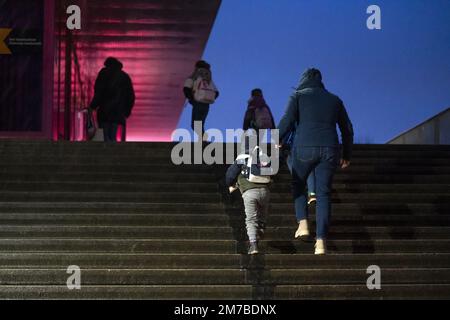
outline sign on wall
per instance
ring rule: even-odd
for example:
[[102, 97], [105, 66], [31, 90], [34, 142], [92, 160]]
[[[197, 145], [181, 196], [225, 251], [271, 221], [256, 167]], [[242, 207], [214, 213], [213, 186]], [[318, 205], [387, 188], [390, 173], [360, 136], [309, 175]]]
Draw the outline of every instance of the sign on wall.
[[0, 121], [0, 131], [13, 132], [30, 132], [42, 130], [43, 86], [43, 46], [44, 24], [44, 1], [30, 0], [0, 0]]

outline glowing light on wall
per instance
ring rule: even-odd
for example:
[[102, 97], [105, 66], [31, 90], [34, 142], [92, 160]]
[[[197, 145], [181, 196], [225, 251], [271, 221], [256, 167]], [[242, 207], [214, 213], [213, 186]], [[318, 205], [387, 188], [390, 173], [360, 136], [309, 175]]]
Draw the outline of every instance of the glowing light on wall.
[[[185, 77], [191, 73], [193, 65], [201, 56], [221, 0], [203, 0], [190, 3], [182, 0], [166, 1], [118, 1], [92, 0], [90, 1], [78, 1], [84, 16], [82, 31], [73, 32], [74, 54], [79, 64], [79, 77], [77, 77], [77, 66], [73, 62], [72, 83], [73, 101], [72, 112], [82, 106], [86, 106], [93, 95], [93, 90], [96, 77], [103, 65], [104, 60], [110, 55], [122, 61], [125, 70], [132, 79], [136, 95], [136, 102], [132, 114], [127, 123], [127, 141], [170, 141], [172, 132], [176, 128], [185, 101], [182, 90]], [[59, 91], [59, 99], [55, 96], [56, 102], [63, 105], [64, 95], [61, 91], [61, 84], [55, 76], [55, 89]], [[60, 71], [65, 69], [64, 57], [65, 46], [63, 41], [58, 53], [61, 58], [59, 62]], [[65, 11], [60, 11], [60, 23], [66, 16]], [[65, 39], [65, 33], [56, 35]], [[60, 76], [60, 82], [64, 78]]]

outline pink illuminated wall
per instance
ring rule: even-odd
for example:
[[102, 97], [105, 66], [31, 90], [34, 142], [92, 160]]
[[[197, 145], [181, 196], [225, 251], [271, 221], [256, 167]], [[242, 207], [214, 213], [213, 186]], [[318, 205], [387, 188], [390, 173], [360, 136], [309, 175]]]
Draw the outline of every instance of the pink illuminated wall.
[[[128, 73], [132, 79], [136, 94], [136, 104], [127, 124], [127, 141], [170, 141], [172, 131], [176, 128], [184, 103], [182, 88], [184, 80], [192, 71], [193, 64], [201, 57], [220, 4], [220, 0], [202, 0], [190, 1], [182, 0], [160, 1], [118, 1], [97, 0], [75, 1], [69, 3], [79, 5], [82, 10], [82, 30], [72, 32], [71, 76], [71, 122], [74, 129], [77, 109], [87, 106], [93, 94], [93, 87], [98, 71], [102, 68], [105, 58], [112, 55], [124, 63], [124, 71]], [[54, 138], [64, 130], [64, 90], [67, 36], [65, 28], [65, 3], [57, 5], [58, 28], [56, 29], [57, 47], [54, 87]], [[71, 138], [75, 138], [75, 133], [72, 129]]]

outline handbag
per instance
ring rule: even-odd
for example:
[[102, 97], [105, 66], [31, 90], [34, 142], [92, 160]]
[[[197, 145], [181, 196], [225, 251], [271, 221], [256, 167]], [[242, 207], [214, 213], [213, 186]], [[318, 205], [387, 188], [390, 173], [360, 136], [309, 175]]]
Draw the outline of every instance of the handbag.
[[97, 128], [95, 134], [91, 140], [91, 141], [100, 142], [104, 142], [104, 138], [103, 129], [101, 128]]
[[89, 140], [93, 140], [98, 130], [97, 129], [96, 122], [94, 118], [92, 110], [88, 109], [87, 122], [86, 127], [86, 131], [87, 139]]

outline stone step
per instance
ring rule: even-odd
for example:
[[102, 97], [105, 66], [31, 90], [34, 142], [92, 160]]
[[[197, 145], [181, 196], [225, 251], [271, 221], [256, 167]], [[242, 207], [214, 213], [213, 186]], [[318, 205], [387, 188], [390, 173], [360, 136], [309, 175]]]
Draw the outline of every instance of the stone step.
[[[81, 239], [55, 238], [0, 238], [0, 251], [5, 252], [67, 252], [82, 251], [86, 253], [96, 252], [149, 253], [184, 253], [188, 254], [195, 253], [247, 253], [247, 241], [225, 240], [205, 240], [179, 239], [175, 240], [169, 239], [95, 239], [85, 238]], [[330, 240], [327, 245], [330, 253], [399, 253], [450, 253], [450, 240], [446, 239], [435, 240], [431, 239], [424, 240], [410, 239], [406, 240], [378, 239], [365, 240], [353, 239], [351, 240]], [[289, 254], [313, 252], [314, 243], [307, 243], [295, 240], [274, 240], [270, 241], [261, 241], [261, 251], [268, 253], [282, 253]]]
[[[332, 192], [341, 193], [345, 192], [352, 193], [417, 193], [419, 192], [424, 194], [441, 193], [448, 193], [450, 190], [450, 184], [366, 184], [360, 184], [356, 183], [350, 184], [334, 183]], [[275, 184], [271, 189], [271, 193], [291, 193], [292, 188], [289, 184]]]
[[[68, 173], [75, 174], [93, 174], [97, 175], [108, 174], [134, 174], [132, 175], [142, 174], [151, 175], [157, 173], [164, 173], [170, 175], [183, 173], [196, 174], [200, 177], [204, 177], [208, 175], [214, 175], [217, 169], [213, 166], [180, 165], [182, 166], [171, 165], [163, 167], [156, 164], [150, 165], [135, 165], [130, 163], [121, 165], [107, 164], [89, 165], [68, 165], [63, 163], [56, 165], [38, 165], [34, 163], [27, 165], [2, 165], [0, 168], [0, 174], [6, 176], [14, 174], [19, 174], [23, 175], [28, 174], [32, 175], [37, 174], [55, 176], [55, 175]], [[362, 165], [356, 165], [344, 170], [338, 169], [336, 175], [372, 175], [370, 174], [383, 175], [389, 174], [398, 175], [406, 174], [417, 175], [426, 175], [435, 174], [450, 175], [450, 165], [442, 166], [384, 166]], [[291, 176], [288, 170], [281, 170], [277, 176], [285, 179]]]
[[161, 182], [172, 183], [189, 182], [193, 183], [198, 182], [208, 183], [216, 182], [219, 180], [214, 174], [206, 173], [184, 173], [168, 172], [166, 173], [158, 171], [152, 173], [144, 174], [113, 172], [108, 172], [100, 173], [96, 172], [88, 173], [77, 173], [73, 172], [67, 173], [37, 172], [31, 173], [15, 172], [0, 172], [0, 181], [14, 181], [19, 182], [24, 181], [35, 182], [39, 182], [43, 181], [52, 182], [68, 181], [73, 182], [96, 182], [100, 181], [107, 182]]
[[0, 195], [0, 201], [14, 201], [18, 202], [23, 201], [42, 201], [65, 202], [69, 201], [90, 202], [101, 202], [105, 201], [126, 202], [147, 202], [152, 203], [156, 202], [177, 203], [216, 203], [221, 201], [220, 194], [211, 192], [207, 194], [203, 193], [186, 193], [182, 194], [175, 192], [158, 193], [146, 192], [136, 192], [132, 193], [128, 192], [76, 192], [42, 192], [38, 191], [34, 192], [21, 192], [3, 191]]
[[[444, 184], [448, 185], [450, 181], [450, 175], [440, 174], [419, 174], [415, 173], [407, 174], [398, 174], [394, 173], [384, 174], [350, 174], [338, 172], [333, 179], [334, 183], [357, 184], [384, 184], [388, 183], [397, 184]], [[291, 175], [287, 174], [286, 175], [280, 174], [274, 178], [274, 183], [291, 183], [292, 179]]]
[[402, 285], [384, 285], [381, 290], [368, 290], [367, 285], [280, 285], [276, 286], [235, 285], [173, 285], [169, 286], [159, 285], [137, 286], [115, 285], [83, 286], [81, 290], [68, 290], [66, 285], [57, 286], [27, 285], [0, 286], [0, 299], [83, 299], [116, 299], [120, 300], [129, 299], [176, 300], [235, 300], [308, 299], [389, 299], [450, 299], [450, 284], [404, 284]]
[[[16, 191], [33, 192], [37, 191], [46, 192], [81, 192], [85, 191], [96, 192], [140, 192], [163, 193], [171, 192], [184, 193], [213, 193], [219, 191], [219, 185], [214, 182], [199, 182], [195, 183], [191, 182], [167, 183], [162, 182], [160, 183], [137, 183], [129, 182], [131, 183], [122, 182], [124, 183], [86, 182], [8, 182], [4, 181], [0, 186], [0, 190], [16, 192]], [[439, 187], [432, 189], [425, 188], [423, 189], [433, 190], [437, 192], [445, 188], [437, 186]]]
[[[194, 164], [177, 165], [173, 164], [169, 161], [162, 163], [153, 163], [151, 159], [142, 164], [137, 164], [133, 162], [126, 162], [118, 163], [105, 161], [94, 163], [83, 163], [79, 161], [72, 163], [61, 162], [55, 163], [50, 163], [39, 161], [33, 162], [19, 162], [3, 163], [0, 169], [0, 172], [31, 172], [35, 171], [48, 172], [57, 172], [61, 171], [78, 172], [113, 172], [117, 171], [128, 172], [139, 172], [146, 173], [156, 171], [171, 171], [194, 172], [205, 173], [212, 172], [217, 170], [221, 172], [227, 168], [227, 164], [206, 165], [204, 164], [200, 165]], [[416, 165], [417, 166], [390, 165], [364, 164], [357, 161], [344, 171], [350, 173], [379, 173], [379, 174], [392, 172], [397, 173], [437, 173], [448, 174], [450, 170], [450, 163], [445, 163], [439, 166], [426, 166]], [[280, 165], [280, 173], [288, 174], [289, 170], [282, 162]], [[336, 172], [344, 172], [341, 168]]]
[[[226, 206], [223, 202], [211, 203], [184, 203], [181, 205], [177, 203], [159, 202], [148, 203], [136, 202], [131, 203], [111, 202], [64, 202], [38, 201], [16, 202], [6, 201], [0, 202], [0, 213], [64, 213], [75, 214], [79, 213], [112, 214], [118, 213], [127, 214], [151, 214], [164, 212], [164, 214], [222, 214], [227, 212], [229, 215], [242, 216], [243, 209], [241, 198], [239, 201], [226, 203]], [[401, 214], [407, 216], [418, 214], [442, 215], [446, 215], [450, 214], [450, 204], [446, 203], [386, 203], [332, 203], [332, 209], [333, 215], [340, 214], [353, 214], [368, 215], [391, 214]], [[270, 215], [276, 215], [281, 214], [294, 216], [294, 207], [292, 201], [282, 203], [270, 204]]]
[[[14, 173], [10, 172], [0, 172], [0, 181], [15, 182], [20, 182], [24, 181], [33, 182], [61, 182], [59, 181], [92, 183], [101, 181], [106, 182], [129, 182], [140, 183], [138, 182], [173, 183], [188, 182], [193, 183], [197, 182], [208, 183], [218, 182], [224, 179], [224, 175], [219, 175], [207, 173], [193, 173], [157, 172], [136, 174], [136, 173], [107, 172], [103, 173], [93, 172], [89, 173], [71, 172], [58, 173], [46, 172], [34, 172], [26, 173], [18, 172]], [[393, 173], [389, 174], [348, 174], [339, 172], [334, 179], [334, 183], [356, 184], [384, 184], [388, 183], [399, 184], [444, 184], [448, 185], [450, 182], [450, 174], [418, 174], [414, 172], [410, 174], [397, 174]], [[275, 184], [283, 183], [288, 185], [293, 180], [289, 174], [280, 174], [274, 178]]]
[[[0, 159], [0, 165], [22, 165], [29, 166], [33, 164], [37, 165], [60, 166], [65, 165], [69, 166], [86, 165], [100, 166], [98, 156], [93, 156], [89, 154], [73, 156], [67, 156], [63, 154], [59, 155], [49, 156], [45, 154], [41, 155], [29, 154], [31, 155], [22, 155], [19, 153], [14, 155], [8, 154], [3, 154]], [[353, 157], [351, 163], [351, 167], [368, 166], [381, 167], [385, 166], [390, 167], [418, 167], [423, 165], [423, 158], [367, 158], [361, 157]], [[174, 166], [167, 155], [152, 157], [147, 157], [122, 155], [111, 155], [111, 159], [110, 164], [116, 166], [128, 166], [131, 164], [134, 166], [160, 166], [163, 168], [171, 168]], [[440, 157], [427, 158], [427, 166], [436, 167], [449, 167], [448, 157], [438, 158]], [[211, 167], [205, 164], [201, 165], [186, 165], [182, 167], [193, 167], [198, 169]], [[280, 169], [283, 173], [289, 170], [282, 159], [280, 162]]]
[[323, 268], [366, 268], [371, 265], [377, 265], [383, 268], [450, 268], [450, 253], [424, 253], [360, 254], [329, 254], [325, 256], [318, 256], [311, 253], [289, 254], [264, 254], [252, 256], [239, 254], [174, 254], [124, 253], [87, 253], [83, 252], [63, 253], [44, 252], [40, 253], [9, 253], [1, 252], [0, 257], [2, 264], [1, 268], [11, 269], [16, 268], [66, 268], [71, 265], [77, 265], [82, 268], [131, 269], [142, 268], [155, 269], [219, 269], [223, 268], [240, 269], [269, 269], [273, 268], [294, 269]]
[[[171, 162], [171, 151], [175, 143], [134, 143], [120, 144], [86, 143], [18, 142], [0, 142], [0, 298], [100, 299], [287, 299], [310, 298], [352, 299], [371, 298], [450, 298], [450, 146], [419, 146], [355, 145], [351, 168], [337, 171], [333, 188], [333, 212], [327, 256], [314, 256], [314, 242], [303, 242], [292, 238], [297, 227], [290, 189], [291, 176], [284, 163], [274, 180], [270, 213], [260, 255], [247, 256], [247, 240], [241, 196], [237, 192], [229, 197], [223, 184], [226, 165], [190, 165], [174, 166]], [[69, 290], [66, 286], [68, 265], [79, 265], [82, 269], [82, 290]], [[377, 264], [382, 270], [382, 290], [367, 290], [367, 268]], [[315, 209], [314, 205], [310, 209], [310, 227], [314, 237]]]
[[[188, 212], [181, 214], [173, 213], [169, 214], [165, 213], [142, 213], [138, 214], [132, 213], [70, 213], [0, 213], [0, 226], [10, 225], [23, 226], [45, 225], [49, 226], [58, 225], [72, 225], [99, 226], [103, 225], [114, 226], [165, 226], [169, 227], [196, 226], [205, 226], [216, 227], [232, 225], [244, 225], [244, 216], [243, 212], [236, 212], [235, 215], [219, 214], [202, 214]], [[450, 226], [450, 214], [444, 215], [434, 214], [412, 215], [403, 215], [381, 214], [370, 215], [334, 213], [332, 219], [332, 226], [370, 226], [374, 227], [379, 226], [394, 227], [401, 226], [405, 227]], [[283, 214], [279, 213], [269, 215], [267, 219], [267, 227], [296, 227], [296, 220], [293, 214]], [[314, 223], [316, 219], [315, 215], [311, 215], [309, 218], [310, 223]]]
[[[181, 194], [177, 192], [154, 193], [150, 192], [55, 192], [36, 191], [34, 192], [14, 191], [3, 191], [0, 195], [0, 201], [18, 202], [25, 201], [82, 202], [103, 202], [107, 201], [116, 202], [161, 202], [184, 203], [196, 203], [221, 202], [221, 197], [219, 193], [185, 193]], [[431, 194], [415, 193], [410, 193], [406, 194], [402, 193], [334, 193], [331, 200], [335, 203], [378, 203], [382, 202], [389, 203], [450, 203], [450, 193], [435, 193]], [[292, 201], [292, 195], [288, 193], [283, 194], [275, 193], [271, 195], [271, 204], [282, 203]]]
[[[215, 192], [219, 190], [219, 185], [215, 182], [182, 182], [178, 183], [156, 182], [81, 182], [70, 182], [65, 181], [55, 182], [40, 181], [32, 182], [3, 181], [0, 185], [0, 190], [9, 191], [19, 191], [78, 192], [88, 190], [92, 192], [160, 192]], [[418, 192], [427, 194], [434, 193], [444, 193], [450, 191], [450, 184], [349, 184], [335, 183], [333, 186], [333, 192], [342, 193], [346, 192], [351, 193], [411, 193]], [[271, 187], [272, 193], [291, 193], [291, 186], [286, 183], [279, 183]]]
[[[197, 165], [185, 165], [179, 166], [170, 164], [163, 166], [159, 164], [143, 165], [137, 165], [133, 163], [125, 163], [120, 165], [112, 163], [82, 164], [77, 164], [69, 165], [64, 163], [54, 164], [43, 164], [31, 163], [27, 165], [19, 164], [12, 164], [1, 165], [0, 173], [21, 173], [23, 174], [36, 172], [54, 174], [67, 172], [84, 174], [89, 173], [103, 173], [107, 174], [120, 172], [122, 174], [130, 173], [137, 174], [151, 174], [157, 172], [172, 174], [182, 174], [186, 173], [197, 174], [202, 177], [206, 175], [214, 174], [215, 170], [215, 166]], [[432, 167], [435, 168], [442, 168], [444, 174], [447, 167]], [[367, 172], [372, 172], [373, 170], [369, 166]], [[367, 167], [362, 167], [363, 169]], [[361, 170], [357, 168], [356, 170]]]
[[335, 299], [340, 300], [349, 299], [353, 300], [372, 299], [394, 299], [398, 300], [423, 299], [439, 300], [440, 299], [449, 299], [450, 295], [450, 287], [446, 284], [408, 284], [406, 285], [382, 285], [380, 290], [368, 290], [367, 285], [282, 285], [265, 289], [263, 296], [268, 299], [294, 299], [312, 299], [316, 300], [321, 299]]
[[[341, 202], [348, 202], [353, 203], [366, 202], [364, 203], [373, 202], [378, 203], [383, 201], [389, 203], [450, 203], [450, 193], [443, 192], [445, 193], [435, 193], [431, 194], [417, 193], [406, 193], [408, 194], [400, 193], [334, 193], [331, 198], [334, 203]], [[287, 202], [292, 200], [292, 195], [287, 193], [271, 193], [271, 199], [272, 203]]]
[[[6, 239], [13, 238], [54, 238], [103, 239], [107, 238], [120, 239], [182, 239], [187, 240], [191, 239], [202, 240], [232, 240], [236, 238], [240, 240], [247, 240], [244, 224], [236, 229], [228, 226], [216, 227], [203, 227], [185, 226], [169, 227], [161, 226], [157, 227], [151, 226], [110, 226], [106, 225], [96, 226], [57, 225], [53, 226], [44, 225], [22, 226], [0, 225], [0, 238]], [[334, 225], [330, 230], [329, 238], [346, 240], [357, 239], [398, 239], [443, 239], [450, 240], [450, 227], [435, 226], [431, 227], [380, 227], [362, 226], [358, 227], [338, 226]], [[296, 230], [296, 225], [291, 227], [268, 227], [264, 235], [264, 240], [294, 240], [293, 236]]]
[[[300, 284], [304, 285], [333, 284], [365, 284], [368, 277], [366, 268], [339, 269], [331, 269], [315, 268], [313, 269], [291, 269], [287, 270], [281, 269], [262, 270], [216, 269], [212, 270], [198, 269], [183, 269], [179, 270], [161, 269], [81, 269], [82, 285], [222, 285], [244, 285], [248, 284], [263, 285], [291, 285]], [[0, 285], [65, 285], [68, 277], [67, 269], [10, 269], [0, 268]], [[383, 268], [382, 273], [383, 285], [402, 284], [450, 284], [450, 268], [430, 268], [422, 269], [416, 268], [412, 269], [404, 268], [399, 269]]]

